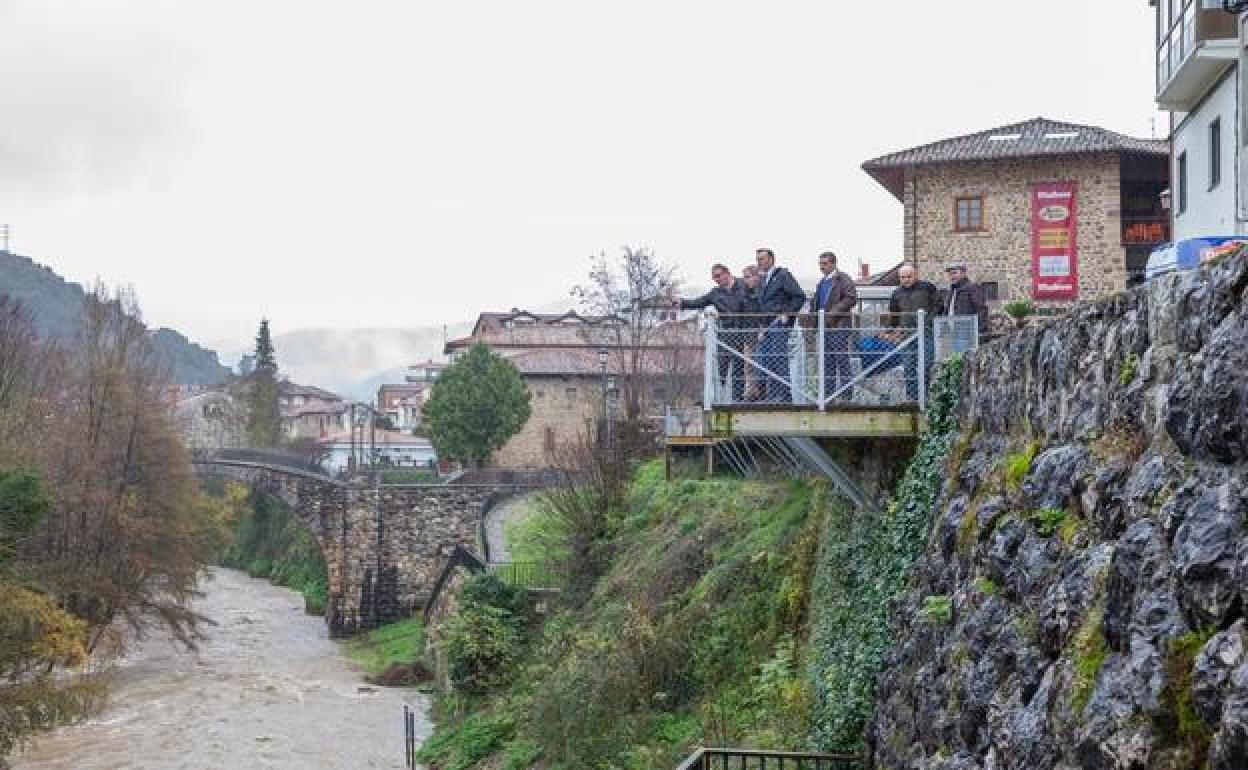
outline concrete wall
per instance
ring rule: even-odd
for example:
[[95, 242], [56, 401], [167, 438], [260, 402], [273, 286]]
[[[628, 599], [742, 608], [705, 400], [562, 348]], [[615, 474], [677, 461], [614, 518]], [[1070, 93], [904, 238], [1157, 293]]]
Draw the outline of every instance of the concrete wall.
[[[1125, 251], [1121, 244], [1121, 196], [1120, 163], [1116, 153], [1096, 155], [944, 164], [907, 170], [905, 186], [905, 252], [908, 259], [916, 261], [923, 277], [939, 285], [944, 282], [943, 266], [955, 260], [967, 263], [973, 281], [999, 283], [999, 300], [990, 306], [995, 313], [1005, 301], [1031, 298], [1030, 187], [1036, 182], [1073, 180], [1078, 182], [1077, 238], [1080, 299], [1086, 299], [1121, 291], [1126, 285]], [[959, 196], [984, 196], [984, 231], [968, 233], [954, 231], [954, 201]], [[1057, 306], [1070, 303], [1049, 301], [1035, 304]]]

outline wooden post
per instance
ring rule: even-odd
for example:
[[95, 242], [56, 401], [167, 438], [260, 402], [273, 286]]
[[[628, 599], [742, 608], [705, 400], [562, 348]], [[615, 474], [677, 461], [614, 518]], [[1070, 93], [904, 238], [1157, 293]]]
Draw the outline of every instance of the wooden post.
[[712, 478], [714, 471], [714, 441], [705, 444], [706, 474], [706, 478]]
[[664, 452], [665, 470], [665, 478], [668, 482], [672, 480], [672, 448], [670, 444], [665, 444]]

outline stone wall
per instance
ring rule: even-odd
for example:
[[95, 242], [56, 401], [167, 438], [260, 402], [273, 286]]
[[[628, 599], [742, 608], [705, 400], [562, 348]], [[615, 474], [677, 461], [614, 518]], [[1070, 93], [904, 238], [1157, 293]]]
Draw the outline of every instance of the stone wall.
[[927, 550], [896, 618], [897, 644], [880, 677], [876, 715], [867, 735], [876, 768], [941, 770], [1062, 768], [1248, 768], [1248, 530], [1248, 251], [1209, 269], [1173, 276], [1127, 294], [1080, 306], [1070, 315], [992, 343], [972, 356], [967, 366], [962, 441], [951, 450], [948, 481], [934, 512]]
[[602, 417], [602, 386], [599, 378], [577, 377], [529, 377], [524, 379], [530, 395], [531, 416], [525, 426], [494, 455], [490, 462], [491, 467], [521, 470], [541, 470], [551, 467], [551, 458], [548, 450], [548, 432], [556, 447], [576, 441]]
[[436, 577], [454, 548], [458, 545], [474, 553], [482, 553], [479, 541], [483, 517], [491, 498], [511, 492], [507, 487], [480, 485], [434, 485], [376, 486], [369, 484], [346, 484], [312, 474], [270, 468], [251, 463], [220, 461], [195, 466], [199, 475], [225, 477], [253, 485], [284, 501], [308, 528], [321, 546], [329, 575], [325, 617], [334, 636], [346, 636], [404, 618], [423, 608]]
[[[941, 164], [907, 169], [905, 181], [905, 253], [907, 260], [916, 261], [923, 277], [939, 284], [944, 280], [943, 266], [955, 260], [967, 263], [973, 281], [999, 283], [999, 298], [991, 309], [997, 313], [1004, 302], [1031, 298], [1030, 189], [1035, 182], [1077, 180], [1077, 241], [1080, 299], [1092, 299], [1121, 291], [1126, 285], [1126, 255], [1121, 243], [1121, 199], [1120, 160], [1114, 153], [1096, 155]], [[955, 232], [954, 199], [965, 196], [984, 196], [984, 232]], [[1064, 302], [1042, 301], [1037, 306], [1068, 305]]]

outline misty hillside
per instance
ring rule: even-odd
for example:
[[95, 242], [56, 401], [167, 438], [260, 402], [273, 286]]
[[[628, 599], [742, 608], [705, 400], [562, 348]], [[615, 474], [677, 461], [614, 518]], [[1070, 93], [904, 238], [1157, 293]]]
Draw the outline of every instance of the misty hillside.
[[[0, 292], [18, 299], [30, 312], [39, 333], [47, 338], [67, 342], [74, 340], [82, 327], [85, 292], [82, 286], [65, 280], [55, 272], [29, 258], [0, 250]], [[176, 384], [203, 385], [219, 383], [228, 377], [229, 371], [220, 364], [216, 353], [192, 342], [174, 329], [160, 328], [151, 332], [153, 344], [169, 365], [171, 379]]]
[[[294, 382], [314, 384], [350, 398], [371, 401], [379, 384], [387, 382], [403, 382], [407, 366], [431, 358], [441, 361], [444, 342], [443, 326], [414, 328], [304, 329], [274, 334], [273, 340], [280, 371]], [[463, 336], [471, 331], [471, 323], [461, 322], [446, 326], [447, 339]], [[233, 360], [246, 350], [227, 353], [227, 360]]]

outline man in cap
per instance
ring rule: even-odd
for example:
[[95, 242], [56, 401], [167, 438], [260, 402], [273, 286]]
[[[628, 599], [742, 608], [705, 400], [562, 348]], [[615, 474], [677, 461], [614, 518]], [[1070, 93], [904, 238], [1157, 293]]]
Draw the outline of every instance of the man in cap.
[[960, 262], [953, 262], [946, 267], [946, 274], [950, 283], [949, 288], [942, 293], [942, 315], [953, 316], [976, 316], [978, 320], [978, 332], [981, 338], [988, 332], [988, 313], [982, 286], [969, 280], [966, 265]]

